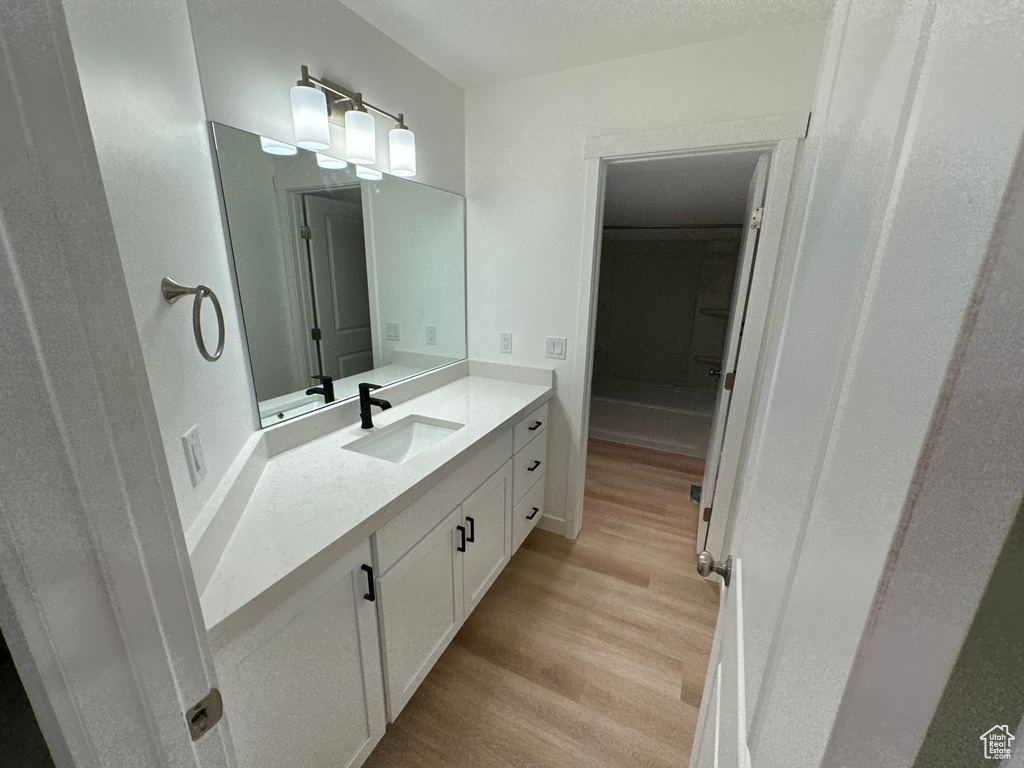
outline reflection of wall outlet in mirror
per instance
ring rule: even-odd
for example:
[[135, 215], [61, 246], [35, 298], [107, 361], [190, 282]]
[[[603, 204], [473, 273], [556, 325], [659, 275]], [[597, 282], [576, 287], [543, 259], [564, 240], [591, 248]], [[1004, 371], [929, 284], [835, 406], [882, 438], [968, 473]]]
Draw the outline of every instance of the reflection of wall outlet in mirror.
[[500, 353], [511, 354], [512, 350], [512, 335], [510, 332], [500, 333]]
[[564, 337], [547, 337], [546, 341], [545, 358], [565, 360], [566, 356], [567, 339]]
[[391, 341], [401, 341], [400, 327], [398, 323], [392, 322], [386, 322], [386, 340]]
[[437, 330], [436, 326], [432, 326], [428, 325], [426, 328], [426, 345], [437, 345]]
[[193, 487], [197, 487], [207, 474], [207, 467], [204, 459], [197, 426], [193, 426], [182, 438], [186, 458]]

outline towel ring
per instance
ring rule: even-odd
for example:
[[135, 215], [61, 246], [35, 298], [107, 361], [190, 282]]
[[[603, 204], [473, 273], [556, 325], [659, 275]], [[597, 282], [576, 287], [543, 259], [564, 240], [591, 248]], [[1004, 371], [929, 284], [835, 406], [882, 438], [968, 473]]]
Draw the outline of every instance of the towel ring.
[[[192, 314], [194, 336], [199, 350], [205, 360], [214, 362], [221, 358], [225, 341], [225, 325], [221, 306], [214, 292], [208, 287], [201, 284], [193, 288], [186, 287], [169, 278], [164, 277], [161, 282], [161, 288], [164, 299], [171, 305], [184, 295], [195, 295]], [[218, 340], [216, 351], [211, 355], [206, 346], [203, 338], [201, 322], [201, 312], [202, 302], [205, 297], [209, 297], [213, 304], [218, 324]]]

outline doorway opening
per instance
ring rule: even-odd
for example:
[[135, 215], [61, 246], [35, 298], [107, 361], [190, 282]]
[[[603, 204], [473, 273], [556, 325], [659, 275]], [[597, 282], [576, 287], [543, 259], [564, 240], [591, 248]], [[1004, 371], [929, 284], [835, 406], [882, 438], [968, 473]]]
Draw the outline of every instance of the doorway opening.
[[[691, 499], [698, 503], [702, 518], [708, 517], [717, 473], [756, 248], [758, 212], [763, 203], [769, 156], [762, 149], [624, 160], [607, 165], [594, 336], [588, 440], [634, 446], [687, 458], [691, 471], [697, 461], [704, 481], [694, 484]], [[696, 520], [696, 549], [706, 546], [707, 519]], [[652, 453], [651, 461], [664, 461]]]
[[760, 151], [636, 160], [610, 164], [607, 173], [592, 382], [590, 437], [702, 458], [706, 457], [717, 396], [750, 182]]

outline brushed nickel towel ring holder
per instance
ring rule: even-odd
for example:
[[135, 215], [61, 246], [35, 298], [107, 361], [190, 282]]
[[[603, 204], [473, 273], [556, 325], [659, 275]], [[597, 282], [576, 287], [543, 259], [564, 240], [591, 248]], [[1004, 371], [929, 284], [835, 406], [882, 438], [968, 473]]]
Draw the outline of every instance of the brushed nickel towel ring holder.
[[[222, 356], [225, 340], [225, 325], [221, 306], [214, 292], [207, 286], [201, 284], [193, 288], [184, 286], [169, 278], [164, 277], [161, 282], [162, 295], [168, 304], [172, 304], [184, 295], [194, 295], [192, 315], [194, 336], [199, 350], [204, 359], [211, 362], [215, 362]], [[218, 324], [218, 340], [216, 351], [211, 355], [206, 346], [203, 338], [201, 322], [201, 312], [202, 302], [205, 297], [209, 297], [213, 304]]]

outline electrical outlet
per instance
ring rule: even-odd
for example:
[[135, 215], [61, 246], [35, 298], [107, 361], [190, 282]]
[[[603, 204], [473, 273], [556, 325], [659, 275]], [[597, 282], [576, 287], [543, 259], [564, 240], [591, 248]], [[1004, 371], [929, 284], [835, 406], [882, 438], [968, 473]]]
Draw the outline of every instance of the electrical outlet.
[[437, 330], [436, 326], [432, 326], [428, 325], [426, 328], [426, 345], [437, 345]]
[[206, 476], [207, 470], [199, 437], [197, 426], [192, 426], [182, 438], [185, 455], [193, 487], [197, 486]]
[[512, 334], [509, 332], [504, 332], [500, 334], [500, 352], [506, 354], [512, 354]]
[[400, 327], [398, 323], [392, 322], [386, 322], [386, 340], [391, 341], [400, 341], [401, 339]]
[[566, 358], [567, 339], [564, 337], [546, 337], [545, 358], [565, 360]]

